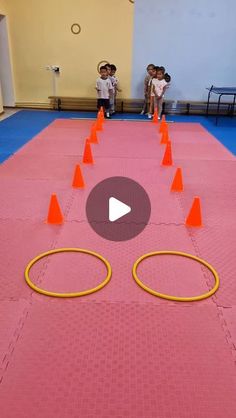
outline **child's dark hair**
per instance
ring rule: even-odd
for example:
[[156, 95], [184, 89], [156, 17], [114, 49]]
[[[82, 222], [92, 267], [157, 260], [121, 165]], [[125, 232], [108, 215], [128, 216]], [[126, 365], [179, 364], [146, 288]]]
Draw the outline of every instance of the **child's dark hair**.
[[159, 67], [159, 71], [162, 71], [164, 75], [165, 73], [165, 67], [161, 66]]
[[164, 76], [165, 72], [165, 68], [161, 66], [159, 66], [155, 67], [156, 71], [159, 72], [161, 72]]
[[104, 64], [103, 66], [101, 66], [99, 70], [101, 71], [102, 70], [107, 70], [107, 68]]
[[152, 68], [153, 70], [155, 67], [155, 65], [153, 64], [149, 64], [146, 69], [147, 69], [147, 71]]
[[117, 67], [113, 64], [110, 64], [111, 71], [117, 71]]
[[171, 76], [167, 73], [165, 73], [164, 78], [167, 83], [169, 83], [171, 80]]

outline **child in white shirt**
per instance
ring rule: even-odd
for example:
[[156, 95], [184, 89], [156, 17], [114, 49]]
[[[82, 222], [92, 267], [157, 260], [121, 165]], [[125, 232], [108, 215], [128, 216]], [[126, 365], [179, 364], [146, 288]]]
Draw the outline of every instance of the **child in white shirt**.
[[100, 69], [100, 73], [101, 77], [97, 79], [96, 84], [96, 88], [98, 96], [97, 105], [97, 106], [99, 110], [102, 106], [105, 110], [105, 114], [107, 118], [110, 118], [110, 114], [109, 110], [110, 106], [110, 102], [109, 100], [110, 96], [113, 91], [113, 87], [111, 81], [108, 77], [108, 72], [106, 66], [101, 66]]

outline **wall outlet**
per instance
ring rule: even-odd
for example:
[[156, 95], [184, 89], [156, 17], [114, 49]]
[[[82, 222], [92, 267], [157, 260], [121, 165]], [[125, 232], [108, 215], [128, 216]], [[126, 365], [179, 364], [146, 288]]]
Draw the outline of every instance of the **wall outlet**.
[[61, 72], [61, 67], [60, 67], [57, 65], [48, 65], [45, 67], [47, 71], [52, 71], [58, 74]]
[[52, 71], [54, 71], [56, 73], [60, 73], [60, 67], [55, 65], [52, 65], [51, 67]]

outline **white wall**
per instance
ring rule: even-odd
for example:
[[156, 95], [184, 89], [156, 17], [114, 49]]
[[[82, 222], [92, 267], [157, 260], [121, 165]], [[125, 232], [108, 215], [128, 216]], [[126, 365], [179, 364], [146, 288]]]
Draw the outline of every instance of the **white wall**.
[[172, 77], [172, 85], [168, 93], [168, 98], [178, 100], [204, 100], [207, 94], [205, 88], [213, 84], [221, 86], [236, 86], [236, 0], [162, 0], [135, 0], [134, 38], [133, 54], [132, 97], [139, 98], [143, 96], [143, 81], [146, 65], [152, 63], [165, 66]]
[[4, 106], [15, 106], [14, 92], [13, 83], [13, 78], [11, 64], [8, 35], [7, 24], [7, 19], [4, 15], [0, 15], [0, 79], [2, 91], [2, 102]]

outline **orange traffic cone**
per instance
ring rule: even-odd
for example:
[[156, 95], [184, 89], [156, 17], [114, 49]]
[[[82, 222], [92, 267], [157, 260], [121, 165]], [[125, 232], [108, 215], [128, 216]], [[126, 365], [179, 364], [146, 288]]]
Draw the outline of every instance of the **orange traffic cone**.
[[167, 130], [163, 132], [162, 135], [161, 139], [160, 144], [167, 144], [170, 140], [168, 132], [168, 130]]
[[165, 115], [162, 115], [162, 121], [166, 121], [166, 119]]
[[158, 122], [158, 113], [156, 109], [155, 109], [153, 117], [152, 122], [157, 124]]
[[72, 184], [72, 187], [77, 188], [84, 188], [85, 186], [84, 180], [83, 177], [81, 170], [80, 165], [76, 165], [75, 169], [74, 176]]
[[101, 107], [99, 113], [100, 111], [100, 116], [103, 122], [105, 120], [104, 111], [103, 107]]
[[98, 138], [96, 133], [96, 129], [94, 127], [91, 129], [91, 133], [89, 138], [89, 142], [91, 143], [98, 144], [99, 142], [98, 143]]
[[195, 197], [193, 201], [193, 203], [187, 218], [185, 222], [185, 225], [191, 227], [201, 227], [202, 225], [201, 206], [200, 199], [199, 197]]
[[168, 126], [166, 121], [162, 119], [161, 124], [160, 122], [160, 127], [159, 132], [162, 133], [166, 131], [168, 131]]
[[103, 122], [100, 116], [99, 116], [96, 122], [96, 130], [98, 131], [102, 131], [103, 129], [102, 122], [103, 124]]
[[172, 156], [171, 142], [170, 141], [166, 144], [166, 148], [162, 162], [162, 166], [171, 166], [173, 165]]
[[91, 147], [89, 141], [90, 140], [86, 140], [84, 151], [83, 158], [83, 163], [86, 164], [93, 164], [94, 162], [92, 154]]
[[171, 186], [171, 191], [174, 192], [182, 192], [184, 188], [183, 187], [182, 172], [181, 168], [177, 168], [177, 170]]
[[101, 112], [100, 114], [100, 118], [102, 122], [102, 124], [105, 120], [104, 114]]
[[47, 220], [46, 222], [50, 224], [62, 224], [64, 219], [59, 204], [56, 194], [52, 194], [51, 196], [48, 213]]

